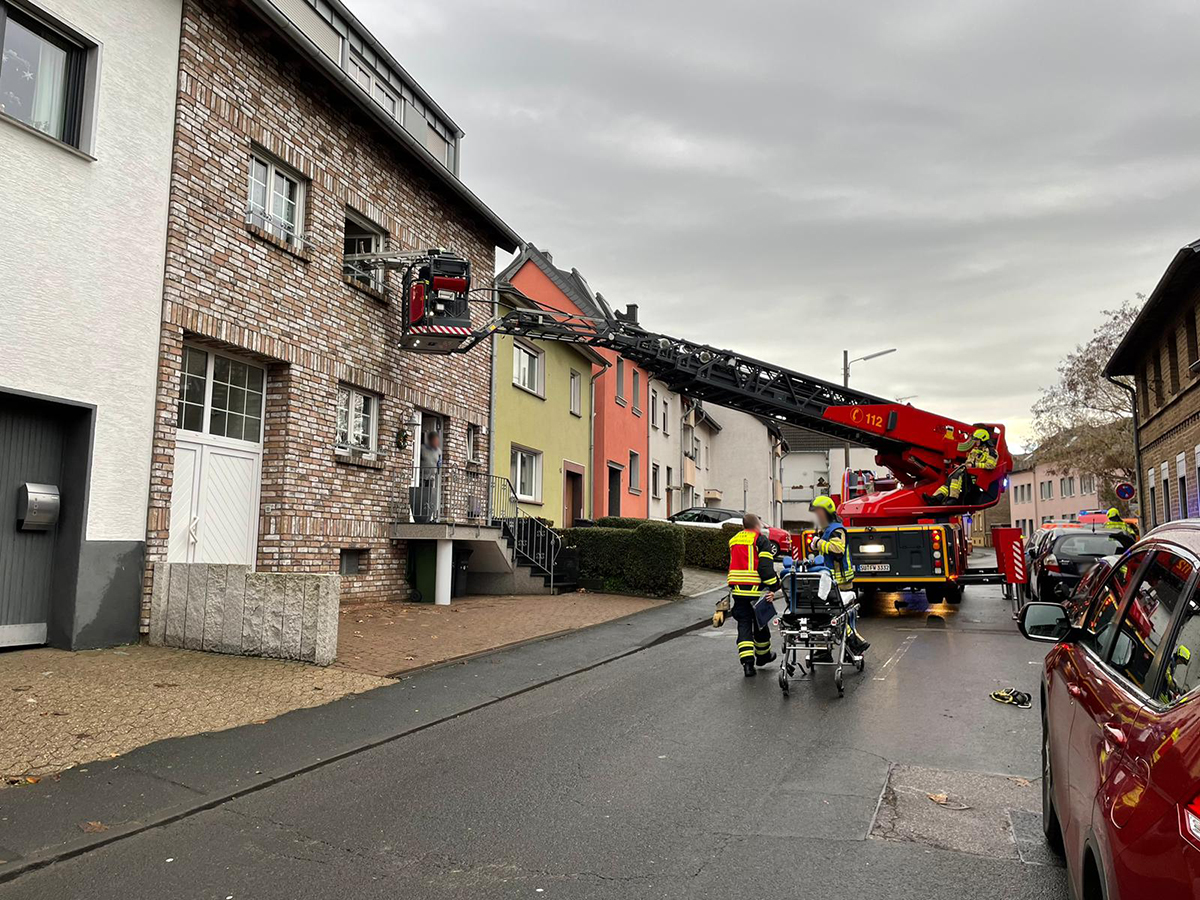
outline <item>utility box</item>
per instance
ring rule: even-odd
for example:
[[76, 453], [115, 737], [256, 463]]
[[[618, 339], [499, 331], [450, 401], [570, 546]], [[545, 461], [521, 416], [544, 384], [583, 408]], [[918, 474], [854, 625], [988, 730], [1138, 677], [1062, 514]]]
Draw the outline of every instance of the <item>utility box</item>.
[[409, 541], [409, 549], [411, 573], [410, 583], [419, 596], [413, 598], [422, 602], [433, 603], [435, 598], [436, 582], [436, 541]]

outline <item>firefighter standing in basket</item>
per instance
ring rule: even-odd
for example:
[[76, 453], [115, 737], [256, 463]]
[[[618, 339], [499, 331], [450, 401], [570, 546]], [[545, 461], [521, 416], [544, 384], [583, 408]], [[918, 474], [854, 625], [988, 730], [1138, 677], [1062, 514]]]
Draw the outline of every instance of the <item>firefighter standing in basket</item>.
[[[818, 531], [810, 543], [810, 552], [822, 558], [839, 590], [854, 593], [854, 568], [849, 549], [846, 529], [837, 513], [835, 504], [829, 496], [818, 496], [808, 508], [815, 514]], [[861, 655], [870, 647], [870, 643], [863, 639], [856, 629], [856, 624], [852, 615], [847, 627], [847, 644], [853, 653]]]
[[769, 603], [774, 600], [774, 589], [778, 584], [773, 555], [767, 536], [760, 532], [760, 522], [756, 515], [747, 513], [743, 518], [743, 529], [729, 540], [730, 558], [728, 577], [732, 602], [721, 601], [713, 618], [714, 626], [719, 627], [723, 622], [727, 611], [737, 622], [737, 652], [746, 677], [756, 676], [756, 666], [765, 666], [776, 659], [776, 654], [772, 652], [769, 625], [760, 625], [754, 607], [761, 597]]

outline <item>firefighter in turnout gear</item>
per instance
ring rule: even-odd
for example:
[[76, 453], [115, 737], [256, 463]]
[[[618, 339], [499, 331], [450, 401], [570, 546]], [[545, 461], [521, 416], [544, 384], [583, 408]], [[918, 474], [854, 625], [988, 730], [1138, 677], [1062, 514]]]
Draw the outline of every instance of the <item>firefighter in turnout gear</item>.
[[[728, 577], [732, 602], [728, 613], [737, 621], [737, 652], [746, 677], [754, 677], [756, 666], [765, 666], [776, 659], [776, 654], [772, 652], [769, 626], [759, 624], [754, 607], [760, 596], [770, 602], [774, 599], [774, 589], [778, 584], [773, 555], [767, 535], [761, 534], [759, 518], [753, 514], [743, 516], [743, 529], [729, 540], [730, 558]], [[719, 607], [713, 621], [718, 627], [725, 616]]]
[[1135, 540], [1139, 539], [1139, 534], [1136, 528], [1131, 524], [1125, 521], [1116, 507], [1112, 507], [1107, 510], [1107, 527], [1114, 530], [1120, 531], [1128, 535]]
[[955, 504], [962, 498], [964, 491], [969, 491], [974, 484], [974, 479], [969, 470], [984, 470], [989, 471], [995, 469], [999, 461], [999, 456], [993, 443], [991, 431], [981, 427], [975, 429], [970, 438], [962, 444], [958, 445], [958, 450], [967, 452], [967, 457], [964, 463], [951, 471], [945, 483], [925, 499], [934, 505]]
[[[836, 510], [836, 506], [829, 496], [818, 496], [808, 508], [815, 514], [818, 532], [813, 538], [809, 548], [812, 553], [821, 557], [830, 571], [839, 591], [854, 592], [854, 568], [848, 544], [847, 532]], [[853, 653], [861, 655], [871, 646], [857, 631], [855, 623], [852, 618], [847, 627], [847, 643]]]

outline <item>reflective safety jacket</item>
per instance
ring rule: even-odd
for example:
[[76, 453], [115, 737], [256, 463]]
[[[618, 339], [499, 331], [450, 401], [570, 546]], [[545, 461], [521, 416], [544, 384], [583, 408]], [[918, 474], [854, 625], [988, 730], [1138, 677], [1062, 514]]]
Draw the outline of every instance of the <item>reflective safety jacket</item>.
[[822, 556], [834, 579], [840, 586], [854, 581], [854, 569], [848, 545], [847, 534], [843, 525], [839, 520], [830, 523], [816, 540], [813, 549]]
[[743, 529], [729, 540], [730, 560], [727, 581], [734, 595], [756, 596], [764, 589], [773, 589], [778, 583], [774, 565], [774, 557], [767, 537], [757, 532]]
[[994, 470], [998, 464], [998, 453], [990, 444], [978, 443], [969, 452], [966, 459], [965, 466], [969, 469]]
[[1121, 519], [1107, 519], [1107, 527], [1113, 530], [1119, 531], [1124, 533], [1135, 540], [1137, 540], [1139, 536], [1135, 527]]

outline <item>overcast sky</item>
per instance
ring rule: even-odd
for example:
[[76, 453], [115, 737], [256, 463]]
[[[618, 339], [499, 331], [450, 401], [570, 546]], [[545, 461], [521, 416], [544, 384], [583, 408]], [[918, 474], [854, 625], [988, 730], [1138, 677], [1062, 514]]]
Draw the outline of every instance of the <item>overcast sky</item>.
[[1176, 250], [1200, 234], [1200, 3], [1169, 2], [907, 0], [896, 2], [669, 2], [665, 0], [350, 0], [352, 8], [464, 129], [461, 175], [522, 237], [552, 251], [559, 266], [576, 267], [616, 306], [639, 302], [645, 326], [756, 355], [826, 379], [839, 380], [842, 348], [855, 356], [895, 346], [898, 353], [853, 367], [851, 385], [961, 418], [1005, 421], [1018, 437], [1028, 431], [1029, 407], [1063, 355], [1099, 323], [1101, 310], [1152, 287]]

